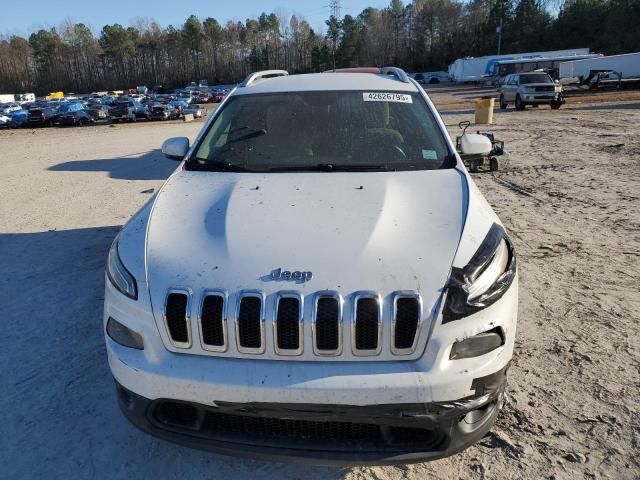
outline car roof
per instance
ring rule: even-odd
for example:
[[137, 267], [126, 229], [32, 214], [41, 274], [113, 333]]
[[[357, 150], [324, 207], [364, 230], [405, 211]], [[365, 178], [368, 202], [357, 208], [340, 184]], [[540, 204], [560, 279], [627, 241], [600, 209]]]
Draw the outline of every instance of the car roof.
[[246, 86], [239, 86], [232, 95], [275, 93], [298, 91], [332, 91], [361, 90], [411, 92], [418, 92], [414, 84], [404, 82], [392, 75], [384, 74], [343, 72], [338, 71], [334, 72], [281, 76], [260, 79]]

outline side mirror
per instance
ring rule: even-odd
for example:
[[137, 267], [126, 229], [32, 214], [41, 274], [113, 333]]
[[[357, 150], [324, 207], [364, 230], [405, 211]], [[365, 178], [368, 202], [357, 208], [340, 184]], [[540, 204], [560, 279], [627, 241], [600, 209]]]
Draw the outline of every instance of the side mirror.
[[174, 137], [166, 140], [162, 145], [161, 150], [165, 157], [172, 160], [182, 161], [186, 155], [189, 149], [189, 139], [186, 137]]

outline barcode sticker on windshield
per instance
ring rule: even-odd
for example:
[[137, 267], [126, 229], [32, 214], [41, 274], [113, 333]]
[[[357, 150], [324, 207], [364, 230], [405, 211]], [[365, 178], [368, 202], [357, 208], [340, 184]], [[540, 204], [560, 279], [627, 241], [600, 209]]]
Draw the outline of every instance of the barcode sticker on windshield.
[[408, 103], [412, 103], [412, 99], [411, 95], [395, 93], [377, 92], [363, 92], [363, 101], [378, 101], [387, 102]]

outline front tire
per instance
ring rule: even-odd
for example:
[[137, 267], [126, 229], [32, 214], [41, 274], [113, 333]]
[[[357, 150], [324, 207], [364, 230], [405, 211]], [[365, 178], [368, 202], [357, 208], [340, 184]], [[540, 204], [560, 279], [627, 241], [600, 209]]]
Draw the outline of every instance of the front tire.
[[508, 105], [506, 102], [503, 94], [501, 94], [499, 104], [500, 102], [500, 108], [504, 110], [505, 109], [509, 106]]
[[472, 173], [477, 173], [479, 170], [479, 165], [480, 165], [478, 160], [470, 160], [469, 163], [469, 171]]
[[550, 104], [551, 109], [552, 109], [556, 110], [560, 108], [562, 104], [562, 102], [554, 100]]
[[490, 171], [498, 171], [500, 167], [500, 163], [498, 158], [496, 157], [491, 157], [490, 160]]
[[522, 101], [519, 95], [517, 95], [515, 99], [515, 109], [521, 111], [525, 109], [525, 105]]

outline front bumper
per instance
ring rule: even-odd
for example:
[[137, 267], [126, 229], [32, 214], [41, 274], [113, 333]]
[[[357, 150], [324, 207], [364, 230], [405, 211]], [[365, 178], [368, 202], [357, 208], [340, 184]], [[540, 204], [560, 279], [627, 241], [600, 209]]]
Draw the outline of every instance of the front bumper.
[[[106, 337], [106, 345], [111, 371], [118, 385], [120, 403], [125, 414], [136, 426], [156, 436], [192, 447], [237, 455], [250, 455], [257, 458], [345, 465], [407, 463], [445, 457], [462, 450], [480, 439], [494, 423], [502, 398], [506, 373], [513, 351], [517, 317], [517, 278], [501, 299], [494, 304], [470, 316], [443, 324], [438, 320], [421, 357], [415, 360], [366, 362], [286, 361], [171, 353], [162, 342], [155, 322], [148, 311], [146, 289], [141, 288], [138, 301], [128, 300], [106, 281], [104, 321], [112, 317], [138, 333], [144, 340], [144, 350], [127, 348]], [[313, 443], [306, 437], [289, 439], [258, 438], [267, 417], [277, 424], [283, 421], [315, 422], [319, 413], [327, 423], [353, 423], [358, 431], [362, 424], [385, 425], [400, 429], [407, 424], [433, 432], [411, 444], [348, 444], [337, 448], [332, 444]], [[156, 409], [166, 401], [194, 407], [200, 420], [222, 413], [233, 415], [227, 421], [249, 431], [211, 432], [209, 421], [204, 432], [181, 426], [162, 424], [156, 416]], [[506, 344], [486, 354], [472, 358], [449, 360], [452, 343], [497, 327], [502, 328]], [[262, 423], [246, 426], [242, 416], [258, 417]], [[314, 432], [325, 426], [293, 424]], [[470, 412], [475, 412], [472, 425], [462, 419]]]
[[300, 462], [327, 465], [371, 465], [402, 464], [426, 461], [446, 457], [463, 450], [483, 437], [493, 425], [503, 402], [507, 366], [496, 373], [476, 380], [476, 395], [453, 402], [444, 402], [358, 406], [346, 405], [215, 402], [215, 406], [168, 399], [150, 400], [131, 392], [116, 382], [120, 408], [131, 423], [143, 431], [159, 438], [194, 448], [223, 454], [275, 461]]
[[544, 104], [549, 103], [555, 101], [562, 101], [563, 99], [562, 94], [556, 93], [531, 93], [522, 95], [523, 101], [527, 103], [539, 103]]

